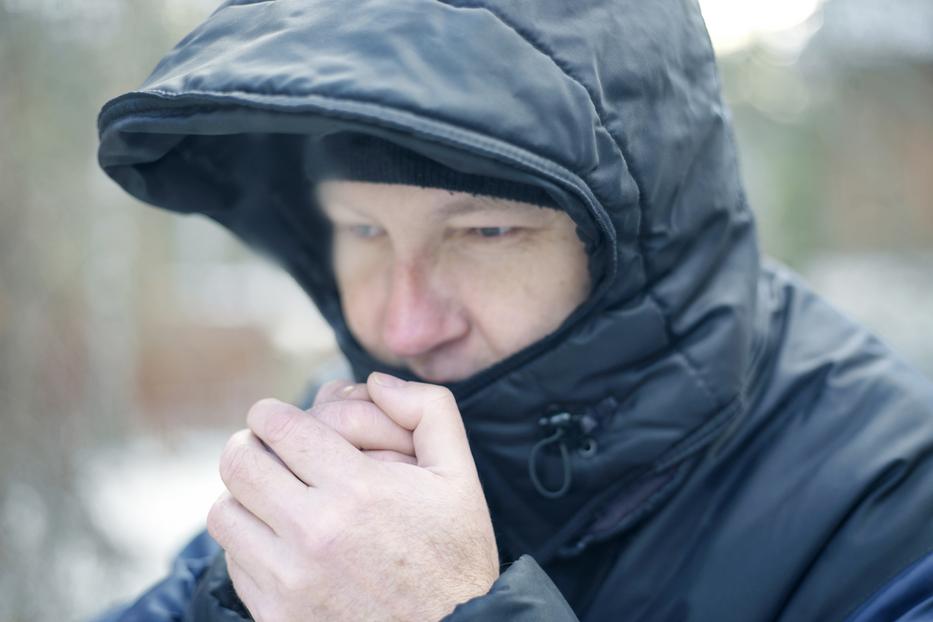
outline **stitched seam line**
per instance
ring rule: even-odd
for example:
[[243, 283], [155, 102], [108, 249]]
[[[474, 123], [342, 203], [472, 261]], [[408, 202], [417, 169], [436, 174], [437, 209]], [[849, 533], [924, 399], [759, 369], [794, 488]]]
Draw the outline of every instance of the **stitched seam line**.
[[618, 137], [614, 135], [604, 123], [603, 118], [605, 112], [597, 102], [595, 95], [587, 85], [573, 74], [552, 52], [522, 29], [518, 27], [496, 10], [481, 4], [459, 3], [454, 0], [436, 0], [439, 4], [444, 4], [455, 8], [484, 10], [489, 13], [531, 47], [551, 62], [570, 80], [582, 88], [587, 95], [594, 112], [598, 126], [603, 129], [612, 140], [616, 153], [623, 161], [628, 162], [623, 151]]

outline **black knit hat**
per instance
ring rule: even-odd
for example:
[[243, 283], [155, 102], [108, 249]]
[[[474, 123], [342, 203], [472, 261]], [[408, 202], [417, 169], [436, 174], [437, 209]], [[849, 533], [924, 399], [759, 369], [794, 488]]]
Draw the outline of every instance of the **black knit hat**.
[[520, 201], [556, 209], [557, 205], [545, 190], [531, 185], [499, 178], [463, 173], [384, 139], [360, 133], [342, 132], [328, 135], [318, 140], [309, 141], [305, 154], [305, 171], [313, 185], [328, 179], [336, 179], [410, 185], [422, 187], [445, 189]]

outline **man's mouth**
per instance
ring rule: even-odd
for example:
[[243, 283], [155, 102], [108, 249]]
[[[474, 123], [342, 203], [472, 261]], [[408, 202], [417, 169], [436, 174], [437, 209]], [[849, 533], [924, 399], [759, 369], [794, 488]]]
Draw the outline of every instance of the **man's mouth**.
[[426, 382], [434, 384], [446, 384], [456, 382], [467, 378], [475, 372], [466, 368], [462, 363], [447, 361], [447, 362], [435, 360], [413, 361], [408, 361], [408, 368], [417, 376]]

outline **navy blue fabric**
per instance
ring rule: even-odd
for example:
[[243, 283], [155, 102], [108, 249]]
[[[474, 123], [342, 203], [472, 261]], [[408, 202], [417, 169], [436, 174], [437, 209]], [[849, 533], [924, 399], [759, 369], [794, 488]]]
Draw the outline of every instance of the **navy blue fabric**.
[[[586, 620], [842, 621], [896, 575], [933, 548], [933, 385], [864, 329], [834, 310], [787, 269], [761, 257], [710, 43], [695, 0], [359, 0], [228, 1], [163, 59], [139, 89], [110, 101], [101, 112], [99, 162], [108, 175], [141, 200], [179, 213], [203, 213], [282, 265], [317, 303], [358, 379], [376, 368], [414, 378], [406, 369], [389, 369], [367, 353], [348, 331], [328, 262], [328, 232], [305, 182], [307, 143], [343, 130], [377, 135], [457, 170], [537, 185], [575, 220], [597, 281], [591, 297], [550, 336], [453, 386], [494, 523], [503, 561], [526, 559], [507, 568], [492, 592], [453, 613], [453, 619], [539, 619], [564, 614]], [[548, 431], [537, 422], [557, 412], [569, 413], [581, 432], [535, 453]], [[568, 467], [572, 484], [562, 497], [543, 496], [531, 475], [555, 489]], [[217, 567], [218, 589], [198, 590], [214, 612], [224, 573]], [[572, 613], [553, 603], [558, 592]]]
[[575, 614], [551, 580], [541, 569], [530, 556], [523, 555], [506, 569], [495, 583], [487, 595], [459, 604], [446, 619], [450, 622], [475, 619], [510, 620], [536, 620], [541, 622], [575, 620]]
[[198, 583], [220, 551], [219, 547], [206, 531], [200, 533], [184, 546], [173, 561], [171, 569], [167, 576], [137, 598], [134, 602], [115, 606], [94, 619], [93, 622], [124, 622], [179, 621], [183, 620], [189, 607]]
[[930, 622], [933, 618], [933, 554], [929, 554], [906, 570], [892, 581], [874, 596], [845, 622]]

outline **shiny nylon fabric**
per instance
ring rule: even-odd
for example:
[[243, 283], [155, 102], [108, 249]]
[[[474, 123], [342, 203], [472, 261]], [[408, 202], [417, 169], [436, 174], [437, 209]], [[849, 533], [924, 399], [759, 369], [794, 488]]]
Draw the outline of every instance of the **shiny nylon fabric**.
[[[505, 558], [530, 553], [553, 578], [578, 614], [595, 619], [625, 610], [634, 619], [664, 619], [659, 610], [677, 619], [773, 619], [785, 610], [831, 620], [933, 541], [918, 512], [931, 509], [928, 497], [899, 519], [912, 533], [872, 556], [872, 567], [820, 602], [819, 589], [841, 567], [819, 555], [846, 539], [841, 529], [881, 475], [898, 463], [917, 481], [928, 477], [931, 390], [913, 372], [898, 366], [874, 340], [829, 310], [783, 270], [762, 267], [708, 38], [696, 2], [677, 0], [470, 2], [427, 0], [366, 0], [349, 5], [319, 0], [227, 2], [165, 57], [140, 89], [109, 102], [99, 116], [101, 166], [133, 195], [162, 208], [208, 215], [284, 265], [321, 308], [358, 378], [380, 367], [348, 333], [327, 266], [327, 232], [301, 182], [302, 141], [338, 130], [364, 131], [390, 139], [459, 170], [539, 184], [574, 218], [600, 280], [592, 298], [553, 335], [452, 389], [457, 395]], [[570, 452], [572, 487], [561, 499], [545, 499], [529, 480], [529, 457], [543, 436], [537, 419], [556, 410], [588, 413], [595, 422], [595, 453]], [[564, 467], [559, 451], [541, 451], [534, 467], [550, 482]], [[873, 425], [896, 440], [909, 428], [917, 433], [890, 453], [875, 451]], [[603, 567], [607, 585], [586, 585], [585, 567]], [[817, 437], [825, 442], [809, 449], [825, 459], [813, 480], [812, 454], [800, 452]], [[727, 606], [721, 598], [738, 584], [748, 588]], [[820, 511], [797, 519], [802, 502], [815, 502]], [[607, 542], [627, 544], [606, 559]], [[800, 487], [772, 498], [789, 481]], [[849, 442], [830, 442], [840, 431]], [[767, 561], [747, 552], [770, 552]]]

